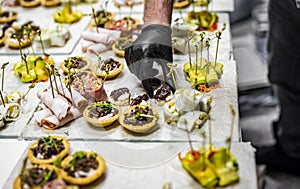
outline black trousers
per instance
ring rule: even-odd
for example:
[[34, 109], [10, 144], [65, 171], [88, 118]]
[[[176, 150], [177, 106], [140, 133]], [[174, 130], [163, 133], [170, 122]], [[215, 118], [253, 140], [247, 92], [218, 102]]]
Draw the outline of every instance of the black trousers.
[[295, 0], [270, 0], [269, 9], [270, 28], [269, 39], [269, 44], [268, 48], [269, 52], [269, 78], [271, 83], [277, 86], [278, 92], [277, 90], [280, 106], [280, 114], [278, 122], [278, 133], [279, 144], [286, 153], [288, 155], [292, 157], [300, 157], [300, 9], [296, 8]]

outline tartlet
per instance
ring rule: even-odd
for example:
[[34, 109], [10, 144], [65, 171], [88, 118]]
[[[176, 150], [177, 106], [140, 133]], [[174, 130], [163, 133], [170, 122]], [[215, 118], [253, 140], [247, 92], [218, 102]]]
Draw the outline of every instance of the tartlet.
[[37, 164], [49, 164], [61, 159], [67, 155], [70, 148], [70, 144], [68, 140], [66, 138], [59, 136], [50, 136], [46, 137], [43, 137], [33, 143], [30, 147], [27, 154], [28, 158], [32, 163]]
[[61, 4], [61, 0], [41, 0], [41, 4], [46, 7], [50, 7], [57, 6]]
[[188, 6], [189, 6], [190, 2], [189, 0], [174, 0], [173, 7], [173, 8], [178, 9], [184, 8]]
[[[60, 179], [61, 177], [59, 170], [54, 166], [52, 165], [44, 164], [40, 164], [42, 165], [37, 165], [27, 168], [23, 171], [23, 175], [20, 175], [15, 179], [14, 184], [14, 189], [23, 189], [25, 184], [26, 185], [33, 189], [38, 189], [42, 188], [42, 186], [48, 182], [52, 181], [56, 179]], [[44, 178], [46, 174], [48, 177]]]
[[158, 112], [153, 107], [146, 105], [134, 105], [136, 106], [132, 106], [126, 110], [120, 115], [119, 120], [120, 124], [125, 128], [131, 131], [138, 133], [145, 133], [155, 126], [158, 120], [159, 116]]
[[0, 23], [5, 23], [13, 21], [17, 19], [18, 13], [19, 12], [9, 11], [0, 11]]
[[103, 127], [111, 125], [114, 122], [118, 119], [121, 112], [121, 109], [117, 106], [113, 105], [109, 102], [97, 102], [87, 106], [83, 112], [83, 117], [90, 123], [95, 126], [99, 127]]
[[104, 61], [99, 63], [100, 64], [95, 64], [93, 68], [94, 73], [99, 77], [103, 78], [110, 79], [117, 77], [122, 71], [124, 68], [124, 64], [121, 62], [114, 60], [116, 59], [110, 58]]
[[129, 105], [130, 96], [130, 92], [128, 88], [124, 87], [122, 88], [121, 88], [114, 90], [111, 92], [109, 97], [111, 102], [116, 105], [119, 106]]
[[125, 48], [127, 48], [133, 41], [132, 37], [130, 36], [125, 36], [127, 37], [123, 37], [119, 38], [116, 42], [114, 42], [112, 46], [112, 50], [114, 51], [117, 56], [124, 58], [125, 56]]
[[22, 7], [30, 8], [31, 7], [35, 7], [39, 5], [40, 5], [41, 1], [39, 0], [20, 0], [20, 2], [19, 2]]
[[[92, 63], [92, 62], [89, 58], [81, 56], [71, 56], [73, 57], [69, 57], [60, 64], [60, 68], [66, 73], [68, 73], [70, 71], [71, 73], [83, 71], [89, 69]], [[68, 64], [70, 64], [70, 69], [68, 69]]]
[[101, 27], [104, 28], [105, 23], [114, 19], [115, 18], [115, 14], [114, 13], [103, 10], [102, 10], [95, 12], [95, 18], [92, 19], [94, 20], [90, 23], [89, 28], [92, 32], [93, 31], [93, 27], [96, 27], [97, 24], [97, 27]]
[[92, 152], [79, 151], [75, 153], [66, 157], [61, 164], [62, 166], [61, 177], [69, 183], [79, 185], [85, 185], [91, 183], [97, 179], [105, 172], [106, 166], [105, 161], [102, 157], [97, 154], [93, 152]]

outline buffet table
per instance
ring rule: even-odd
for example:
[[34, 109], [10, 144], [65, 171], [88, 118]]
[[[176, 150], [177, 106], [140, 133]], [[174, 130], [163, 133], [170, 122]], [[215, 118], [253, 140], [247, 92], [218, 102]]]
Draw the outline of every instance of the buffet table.
[[[94, 151], [104, 157], [107, 164], [106, 174], [87, 188], [158, 188], [169, 186], [173, 189], [180, 188], [203, 188], [182, 168], [178, 157], [179, 153], [185, 154], [190, 149], [189, 140], [196, 149], [203, 143], [203, 138], [198, 132], [211, 133], [211, 140], [216, 147], [225, 146], [231, 131], [232, 117], [229, 104], [235, 109], [237, 114], [234, 118], [231, 142], [231, 151], [238, 160], [240, 181], [236, 184], [225, 188], [234, 188], [253, 189], [257, 188], [254, 154], [253, 149], [249, 143], [242, 143], [240, 130], [238, 123], [237, 78], [236, 62], [232, 58], [232, 48], [228, 13], [218, 13], [219, 19], [219, 25], [226, 24], [220, 43], [218, 61], [223, 63], [223, 73], [220, 83], [221, 87], [210, 91], [213, 98], [211, 113], [212, 120], [201, 128], [191, 132], [188, 137], [186, 131], [165, 123], [161, 107], [150, 104], [157, 108], [160, 114], [157, 128], [152, 132], [145, 134], [133, 134], [116, 123], [109, 127], [99, 128], [92, 126], [81, 117], [55, 130], [47, 130], [37, 125], [32, 115], [37, 110], [41, 102], [36, 96], [37, 92], [49, 88], [49, 82], [40, 82], [29, 92], [24, 102], [23, 114], [20, 119], [15, 122], [8, 123], [6, 127], [0, 130], [0, 150], [1, 154], [0, 165], [4, 171], [0, 171], [0, 188], [12, 188], [12, 184], [15, 178], [19, 173], [29, 145], [35, 140], [43, 136], [54, 135], [64, 136], [70, 140], [71, 146], [71, 152], [82, 150]], [[71, 37], [64, 47], [47, 49], [57, 66], [69, 56], [83, 55], [91, 59], [95, 64], [99, 58], [93, 54], [82, 53], [81, 44], [81, 32], [86, 30], [92, 19], [85, 16], [81, 21], [70, 26]], [[5, 89], [7, 93], [18, 89], [21, 93], [25, 92], [30, 84], [23, 84], [15, 75], [13, 69], [14, 63], [20, 61], [18, 50], [12, 50], [7, 47], [0, 47], [0, 62], [10, 62], [6, 69], [5, 78]], [[135, 76], [131, 74], [127, 67], [124, 59], [116, 56], [113, 51], [109, 50], [101, 54], [102, 59], [112, 57], [124, 63], [126, 67], [116, 80], [109, 80], [105, 82], [104, 86], [108, 95], [114, 89], [126, 86], [132, 91], [139, 87], [140, 83]], [[26, 9], [20, 7], [16, 8], [22, 16], [19, 20], [24, 21], [29, 19], [45, 27], [53, 22], [51, 15], [57, 8], [45, 8], [41, 6], [36, 8]], [[142, 19], [143, 5], [136, 5], [131, 9], [127, 7], [117, 8], [109, 1], [108, 10], [115, 11], [117, 17], [122, 17], [129, 13], [134, 17]], [[179, 87], [186, 87], [190, 85], [180, 73], [183, 68], [183, 64], [189, 59], [187, 54], [174, 55], [174, 61], [177, 65]], [[220, 0], [211, 2], [210, 9], [214, 11], [228, 12], [233, 10], [233, 0]], [[91, 4], [80, 4], [75, 7], [87, 14], [91, 11]], [[211, 47], [211, 54], [215, 54], [216, 43], [212, 40]], [[179, 16], [179, 12], [174, 10], [173, 19]], [[41, 49], [34, 49], [37, 54], [42, 53]], [[182, 10], [184, 12], [190, 11], [190, 7]], [[34, 18], [30, 15], [40, 15]], [[100, 4], [94, 4], [97, 8]]]

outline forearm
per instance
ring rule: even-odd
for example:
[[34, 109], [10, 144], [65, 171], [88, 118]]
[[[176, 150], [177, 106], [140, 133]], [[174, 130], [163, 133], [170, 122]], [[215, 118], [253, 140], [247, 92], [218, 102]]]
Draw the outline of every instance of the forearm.
[[167, 25], [168, 27], [171, 23], [172, 12], [173, 6], [173, 0], [147, 0], [145, 1], [144, 18], [144, 23], [145, 25], [154, 24]]

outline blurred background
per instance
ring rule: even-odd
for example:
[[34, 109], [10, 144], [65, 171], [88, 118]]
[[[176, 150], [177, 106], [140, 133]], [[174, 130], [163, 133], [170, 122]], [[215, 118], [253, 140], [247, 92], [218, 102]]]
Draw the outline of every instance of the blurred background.
[[[279, 110], [277, 104], [277, 100], [268, 81], [268, 57], [267, 50], [269, 23], [268, 22], [268, 0], [235, 0], [235, 11], [231, 13], [231, 28], [234, 60], [237, 60], [238, 74], [238, 90], [239, 98], [240, 120], [240, 126], [242, 130], [243, 141], [250, 141], [257, 146], [271, 145], [274, 141], [271, 130], [272, 123], [277, 119]], [[277, 172], [266, 172], [264, 166], [257, 166], [259, 183], [259, 189], [282, 189], [280, 188], [296, 189], [300, 189], [300, 178], [293, 175]]]

